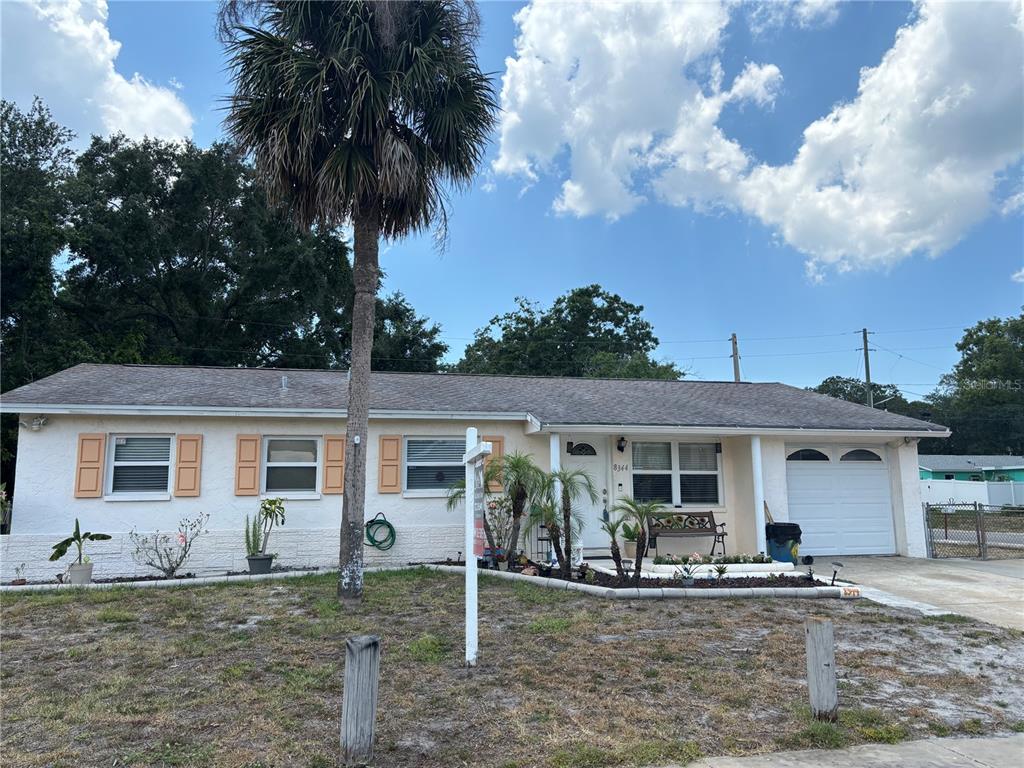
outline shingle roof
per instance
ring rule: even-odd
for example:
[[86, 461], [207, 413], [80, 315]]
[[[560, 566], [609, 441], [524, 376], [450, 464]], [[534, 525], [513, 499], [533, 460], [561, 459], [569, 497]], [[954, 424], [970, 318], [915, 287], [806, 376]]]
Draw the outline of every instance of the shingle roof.
[[920, 467], [934, 471], [971, 471], [979, 468], [992, 468], [997, 469], [1011, 467], [1024, 467], [1024, 456], [1004, 455], [920, 455], [919, 460]]
[[[753, 383], [566, 378], [375, 372], [372, 377], [371, 410], [453, 413], [529, 413], [545, 424], [792, 428], [850, 430], [882, 430], [895, 432], [946, 431], [944, 427], [829, 397], [779, 383]], [[344, 410], [347, 402], [346, 371], [82, 364], [4, 394], [1, 401], [5, 412], [17, 411], [19, 405], [46, 406], [76, 405], [101, 407], [138, 406]], [[282, 389], [282, 377], [287, 377], [287, 389]]]

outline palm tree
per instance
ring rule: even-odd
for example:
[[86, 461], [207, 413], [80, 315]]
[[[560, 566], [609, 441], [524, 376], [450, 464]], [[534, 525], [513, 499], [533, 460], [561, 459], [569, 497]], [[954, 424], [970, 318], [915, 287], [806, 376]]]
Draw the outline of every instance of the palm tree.
[[623, 520], [631, 520], [637, 529], [636, 554], [634, 572], [634, 584], [638, 587], [640, 583], [643, 558], [646, 551], [648, 540], [649, 522], [664, 508], [662, 503], [655, 501], [639, 501], [626, 495], [613, 506], [612, 511], [621, 513]]
[[[544, 493], [550, 506], [560, 510], [561, 519], [558, 527], [561, 535], [564, 555], [559, 557], [562, 578], [567, 580], [571, 577], [573, 536], [581, 530], [575, 504], [585, 497], [595, 504], [598, 498], [592, 479], [585, 470], [561, 468], [545, 475]], [[553, 541], [557, 538], [555, 532], [550, 532]]]
[[[489, 463], [485, 475], [486, 486], [500, 485], [504, 494], [510, 499], [512, 523], [509, 541], [499, 543], [508, 555], [509, 568], [512, 569], [517, 554], [522, 522], [528, 507], [536, 501], [543, 490], [545, 477], [544, 472], [534, 463], [532, 455], [519, 452], [511, 452]], [[448, 492], [448, 508], [453, 510], [465, 495], [465, 481], [457, 481]], [[485, 516], [485, 532], [488, 538], [488, 544], [494, 549], [495, 543]]]
[[271, 200], [286, 204], [298, 226], [333, 228], [352, 222], [354, 236], [354, 300], [347, 412], [346, 471], [343, 497], [338, 594], [342, 600], [361, 600], [367, 430], [375, 304], [379, 283], [378, 242], [433, 228], [443, 237], [446, 220], [446, 190], [468, 186], [481, 163], [496, 118], [497, 102], [494, 85], [478, 66], [474, 48], [479, 36], [479, 17], [473, 4], [449, 0], [402, 2], [366, 2], [358, 0], [224, 0], [219, 13], [219, 27], [229, 55], [234, 84], [225, 126], [241, 148], [253, 156], [257, 173]]

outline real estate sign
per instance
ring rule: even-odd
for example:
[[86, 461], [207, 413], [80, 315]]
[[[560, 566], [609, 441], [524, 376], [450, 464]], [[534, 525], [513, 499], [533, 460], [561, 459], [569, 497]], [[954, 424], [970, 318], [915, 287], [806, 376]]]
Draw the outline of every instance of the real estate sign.
[[491, 443], [479, 441], [477, 428], [468, 428], [466, 434], [466, 451], [463, 458], [465, 466], [465, 548], [466, 555], [465, 586], [466, 611], [465, 615], [466, 649], [466, 666], [475, 666], [477, 660], [478, 636], [477, 556], [482, 556], [484, 549], [484, 538], [483, 521], [485, 498], [484, 465], [485, 458], [492, 452]]

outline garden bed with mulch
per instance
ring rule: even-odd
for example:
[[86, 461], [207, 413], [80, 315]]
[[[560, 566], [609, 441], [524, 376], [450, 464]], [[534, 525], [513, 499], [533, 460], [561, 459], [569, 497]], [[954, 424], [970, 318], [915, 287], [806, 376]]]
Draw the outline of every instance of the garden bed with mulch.
[[[0, 751], [5, 765], [89, 768], [102, 766], [220, 768], [284, 766], [330, 768], [336, 765], [345, 637], [378, 633], [382, 643], [375, 765], [397, 768], [581, 768], [683, 764], [700, 755], [746, 754], [953, 734], [976, 735], [1024, 730], [1024, 639], [1021, 633], [956, 616], [931, 617], [866, 601], [606, 600], [480, 575], [480, 666], [465, 670], [461, 632], [464, 610], [461, 576], [422, 569], [367, 574], [364, 603], [352, 609], [338, 606], [335, 574], [177, 589], [112, 589], [0, 594]], [[835, 725], [808, 720], [803, 672], [803, 619], [812, 613], [834, 620], [841, 720]]]

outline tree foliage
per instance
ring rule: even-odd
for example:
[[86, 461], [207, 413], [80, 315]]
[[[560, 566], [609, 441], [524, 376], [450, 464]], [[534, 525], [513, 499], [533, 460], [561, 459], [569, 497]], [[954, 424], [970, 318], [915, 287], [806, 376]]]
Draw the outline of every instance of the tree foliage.
[[[284, 211], [269, 204], [250, 164], [230, 144], [218, 143], [205, 150], [192, 144], [98, 136], [77, 158], [67, 145], [73, 135], [55, 123], [45, 105], [37, 100], [27, 112], [6, 101], [1, 104], [3, 138], [0, 174], [3, 198], [0, 240], [2, 251], [2, 390], [6, 391], [80, 362], [148, 363], [315, 368], [343, 368], [349, 366], [354, 292], [350, 249], [341, 231], [318, 228], [308, 232], [298, 229]], [[400, 292], [378, 299], [374, 367], [380, 370], [435, 371], [447, 349], [437, 325], [418, 315]], [[3, 475], [12, 478], [17, 420], [4, 417]]]
[[658, 343], [650, 323], [642, 318], [643, 307], [626, 301], [595, 284], [575, 289], [559, 297], [548, 310], [524, 298], [517, 298], [517, 310], [493, 318], [488, 325], [476, 331], [474, 340], [454, 368], [459, 372], [496, 374], [679, 379], [685, 374], [671, 362], [657, 362], [650, 356]]
[[[822, 381], [818, 386], [809, 389], [816, 392], [847, 401], [863, 404], [867, 403], [865, 382], [861, 379], [839, 376], [831, 376]], [[905, 413], [909, 403], [894, 384], [880, 384], [872, 381], [873, 400], [876, 406], [892, 412]]]
[[[938, 387], [921, 400], [907, 401], [895, 385], [873, 383], [875, 403], [889, 411], [942, 424], [950, 428], [952, 435], [946, 439], [923, 439], [918, 446], [921, 454], [1024, 454], [1024, 313], [1015, 317], [986, 319], [967, 329], [956, 346], [962, 357], [950, 373], [943, 376]], [[858, 403], [865, 403], [865, 385], [863, 380], [834, 376], [824, 380], [814, 391]]]

